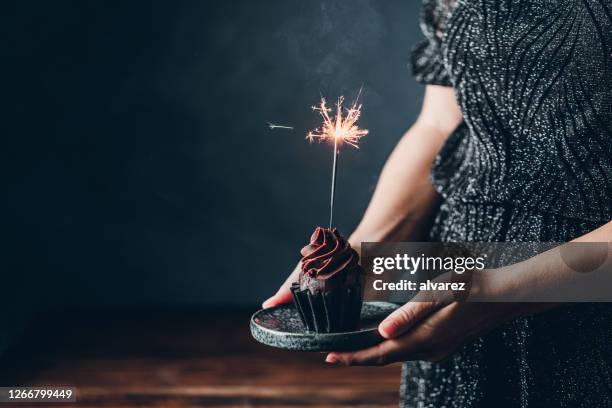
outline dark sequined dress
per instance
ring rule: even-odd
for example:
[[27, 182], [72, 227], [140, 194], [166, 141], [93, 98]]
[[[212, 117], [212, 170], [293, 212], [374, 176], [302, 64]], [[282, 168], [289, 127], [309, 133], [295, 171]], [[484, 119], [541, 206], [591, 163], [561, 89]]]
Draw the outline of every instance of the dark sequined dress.
[[[426, 40], [416, 47], [411, 60], [415, 77], [422, 83], [454, 87], [465, 120], [445, 143], [434, 164], [432, 174], [435, 187], [444, 198], [430, 238], [442, 241], [568, 241], [612, 220], [612, 0], [428, 0], [424, 2], [421, 24]], [[459, 350], [448, 360], [441, 363], [413, 362], [404, 364], [401, 397], [403, 407], [612, 407], [612, 308], [604, 304], [582, 304], [511, 322]]]

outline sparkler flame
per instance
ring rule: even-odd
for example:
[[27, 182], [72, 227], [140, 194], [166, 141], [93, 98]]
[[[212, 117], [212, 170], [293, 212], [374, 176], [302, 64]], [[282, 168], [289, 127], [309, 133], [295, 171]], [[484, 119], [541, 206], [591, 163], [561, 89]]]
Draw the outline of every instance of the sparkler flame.
[[333, 219], [338, 161], [341, 143], [346, 143], [356, 148], [360, 139], [368, 134], [368, 130], [359, 128], [356, 123], [360, 116], [362, 105], [358, 103], [361, 90], [351, 106], [343, 109], [344, 96], [339, 98], [336, 104], [336, 111], [334, 117], [330, 116], [332, 109], [327, 107], [325, 98], [321, 98], [320, 106], [313, 106], [312, 109], [319, 112], [323, 119], [323, 123], [322, 127], [308, 133], [306, 139], [311, 142], [316, 141], [321, 142], [327, 140], [333, 141], [334, 149], [332, 171], [330, 202], [330, 209], [329, 228], [331, 229], [333, 225]]
[[361, 138], [367, 135], [369, 131], [365, 129], [360, 129], [356, 124], [361, 114], [362, 105], [358, 103], [359, 95], [349, 108], [343, 108], [344, 97], [340, 97], [336, 104], [336, 111], [334, 117], [330, 116], [332, 109], [327, 106], [326, 99], [322, 98], [319, 106], [313, 106], [312, 109], [319, 112], [323, 119], [323, 125], [307, 134], [306, 139], [312, 142], [316, 141], [321, 142], [328, 140], [336, 142], [344, 142], [358, 149], [358, 143]]

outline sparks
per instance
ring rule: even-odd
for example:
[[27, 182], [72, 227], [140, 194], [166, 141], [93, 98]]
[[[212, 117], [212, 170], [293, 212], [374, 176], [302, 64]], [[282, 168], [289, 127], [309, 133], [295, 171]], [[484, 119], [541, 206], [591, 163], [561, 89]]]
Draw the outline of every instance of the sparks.
[[323, 119], [323, 125], [319, 128], [308, 133], [306, 137], [310, 142], [316, 141], [321, 142], [326, 140], [330, 140], [335, 142], [344, 142], [358, 149], [358, 143], [360, 139], [368, 134], [368, 130], [358, 128], [356, 123], [360, 116], [362, 105], [358, 103], [359, 96], [351, 106], [347, 108], [343, 108], [344, 97], [340, 97], [336, 104], [336, 112], [333, 118], [330, 115], [332, 109], [328, 107], [325, 98], [322, 98], [319, 106], [313, 106], [312, 109], [319, 112]]
[[[323, 123], [322, 127], [308, 133], [306, 139], [311, 142], [316, 141], [321, 142], [327, 140], [333, 141], [333, 157], [330, 200], [330, 207], [329, 228], [333, 228], [333, 220], [334, 206], [336, 191], [336, 183], [338, 168], [338, 164], [341, 144], [346, 143], [356, 148], [360, 139], [368, 134], [368, 130], [358, 128], [356, 123], [360, 116], [362, 104], [358, 104], [361, 89], [353, 104], [348, 108], [343, 108], [344, 97], [340, 97], [336, 104], [336, 112], [333, 118], [330, 115], [333, 109], [327, 107], [325, 98], [322, 98], [319, 106], [312, 107], [313, 110], [318, 111], [323, 118]], [[343, 111], [347, 114], [343, 117]]]
[[295, 129], [291, 126], [279, 125], [272, 123], [268, 123], [268, 125], [271, 130], [278, 129], [285, 129], [292, 130]]

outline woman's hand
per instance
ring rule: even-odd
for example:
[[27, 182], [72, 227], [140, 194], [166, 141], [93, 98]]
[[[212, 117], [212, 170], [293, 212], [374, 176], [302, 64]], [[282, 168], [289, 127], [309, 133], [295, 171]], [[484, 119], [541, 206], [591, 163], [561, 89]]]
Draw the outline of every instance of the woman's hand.
[[389, 315], [378, 327], [379, 332], [385, 340], [381, 343], [370, 348], [354, 352], [332, 352], [326, 357], [326, 362], [334, 364], [351, 365], [381, 365], [412, 360], [421, 360], [437, 362], [445, 359], [465, 343], [484, 334], [493, 328], [513, 318], [536, 311], [542, 305], [535, 304], [494, 302], [494, 297], [504, 293], [501, 285], [508, 286], [509, 279], [495, 279], [490, 277], [502, 277], [504, 272], [497, 270], [470, 279], [470, 299], [476, 299], [482, 302], [455, 300], [467, 295], [458, 296], [450, 292], [443, 292], [441, 296], [417, 297]]
[[[350, 365], [382, 365], [400, 361], [417, 360], [439, 361], [444, 359], [465, 343], [484, 334], [493, 328], [516, 317], [534, 314], [578, 300], [593, 301], [612, 298], [609, 273], [612, 269], [612, 259], [608, 258], [612, 240], [612, 221], [574, 241], [552, 249], [524, 261], [496, 269], [479, 271], [459, 276], [455, 274], [442, 276], [435, 279], [443, 282], [464, 281], [469, 288], [467, 293], [442, 292], [433, 296], [418, 294], [416, 298], [391, 314], [379, 325], [378, 330], [385, 340], [377, 346], [351, 353], [329, 353], [326, 362]], [[577, 243], [599, 243], [594, 246], [571, 247]], [[592, 270], [594, 264], [597, 268], [597, 273], [584, 273]]]
[[409, 302], [393, 313], [379, 325], [379, 332], [386, 340], [376, 346], [355, 352], [343, 353], [334, 352], [327, 355], [326, 362], [347, 365], [381, 365], [412, 360], [440, 361], [445, 359], [466, 342], [483, 334], [495, 326], [507, 320], [512, 314], [508, 304], [487, 304], [456, 301], [442, 307], [438, 304], [423, 302]]
[[263, 302], [262, 307], [264, 308], [268, 308], [272, 307], [286, 303], [291, 302], [292, 296], [290, 289], [292, 283], [297, 282], [300, 270], [301, 262], [298, 263], [292, 272], [286, 280], [281, 286], [278, 290], [275, 295]]

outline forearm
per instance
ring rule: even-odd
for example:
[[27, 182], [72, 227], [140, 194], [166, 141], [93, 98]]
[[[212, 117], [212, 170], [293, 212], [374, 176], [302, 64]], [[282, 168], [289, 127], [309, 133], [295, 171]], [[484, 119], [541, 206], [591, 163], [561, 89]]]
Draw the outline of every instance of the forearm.
[[573, 242], [603, 242], [612, 243], [612, 219], [611, 221], [592, 231], [574, 240]]
[[485, 278], [494, 283], [489, 287], [496, 288], [490, 295], [493, 299], [498, 298], [505, 301], [534, 303], [527, 310], [534, 312], [548, 309], [569, 302], [592, 301], [600, 299], [612, 299], [612, 259], [610, 259], [610, 250], [612, 243], [612, 221], [570, 242], [552, 249], [527, 260], [494, 271], [492, 276]]
[[374, 242], [398, 240], [418, 239], [428, 219], [428, 215], [436, 206], [439, 198], [432, 185], [430, 175], [432, 162], [446, 139], [462, 121], [462, 116], [452, 88], [432, 85], [427, 85], [425, 92], [422, 108], [418, 119], [402, 138], [385, 165], [370, 204], [361, 222], [348, 241], [357, 249], [361, 242]]
[[430, 174], [431, 165], [436, 154], [447, 135], [441, 134], [441, 131], [432, 126], [417, 122], [402, 138], [389, 158], [382, 172], [373, 196], [366, 212], [360, 224], [350, 238], [351, 244], [357, 244], [364, 241], [386, 241], [407, 239], [417, 236], [432, 209], [437, 205], [438, 196], [431, 183]]

